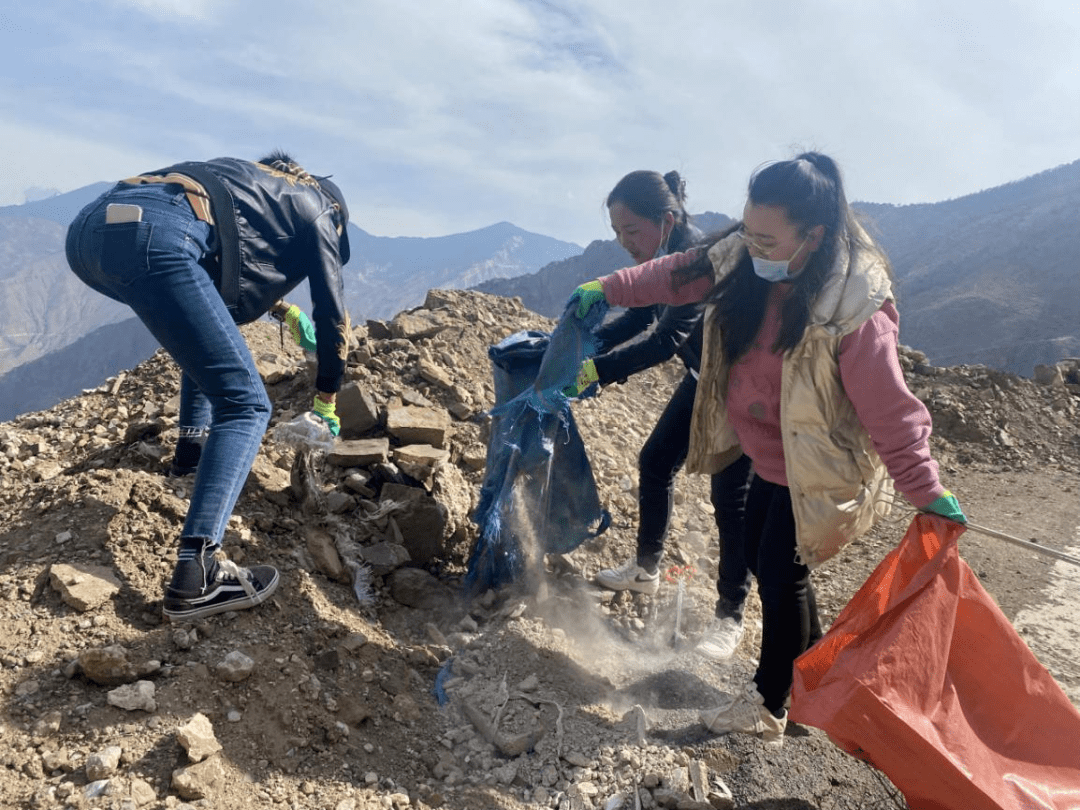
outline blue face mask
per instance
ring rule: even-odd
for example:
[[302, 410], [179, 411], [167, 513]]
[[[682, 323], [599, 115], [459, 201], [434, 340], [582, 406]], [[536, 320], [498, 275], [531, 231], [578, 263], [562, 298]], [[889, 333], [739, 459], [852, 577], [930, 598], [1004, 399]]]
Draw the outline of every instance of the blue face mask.
[[772, 260], [751, 256], [755, 274], [764, 280], [772, 283], [790, 280], [789, 269], [790, 264], [801, 251], [807, 240], [805, 238], [793, 255], [787, 260]]

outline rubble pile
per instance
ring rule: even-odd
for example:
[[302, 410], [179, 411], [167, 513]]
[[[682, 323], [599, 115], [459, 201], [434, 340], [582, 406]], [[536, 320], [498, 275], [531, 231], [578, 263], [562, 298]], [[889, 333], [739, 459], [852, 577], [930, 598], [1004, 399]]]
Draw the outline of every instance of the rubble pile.
[[945, 368], [928, 366], [923, 352], [903, 347], [900, 357], [909, 387], [928, 407], [933, 419], [935, 451], [947, 456], [951, 453], [960, 465], [983, 464], [1001, 469], [1022, 470], [1033, 465], [1052, 465], [1075, 471], [1080, 454], [1080, 436], [1076, 427], [1080, 413], [1080, 359], [1063, 360], [1052, 366], [1037, 366], [1032, 380], [979, 365], [964, 365]]
[[[714, 738], [697, 724], [697, 709], [721, 700], [726, 687], [753, 671], [760, 613], [748, 605], [749, 636], [734, 664], [720, 668], [692, 654], [693, 639], [711, 615], [717, 550], [706, 481], [699, 477], [680, 477], [662, 592], [657, 598], [601, 592], [587, 583], [591, 573], [629, 555], [636, 527], [636, 456], [682, 370], [674, 361], [573, 406], [613, 528], [570, 554], [549, 558], [530, 585], [465, 601], [459, 585], [477, 529], [469, 520], [485, 470], [487, 410], [494, 402], [487, 348], [515, 331], [553, 327], [512, 299], [436, 289], [418, 309], [357, 327], [338, 407], [343, 432], [325, 459], [274, 440], [274, 429], [310, 409], [314, 367], [272, 324], [258, 323], [244, 328], [276, 412], [225, 536], [224, 553], [238, 563], [272, 563], [282, 572], [282, 585], [267, 605], [186, 625], [163, 622], [159, 602], [172, 567], [192, 479], [165, 476], [176, 432], [178, 370], [163, 353], [79, 397], [0, 426], [0, 806], [35, 808], [427, 808], [725, 808], [763, 801], [778, 809], [895, 806], [889, 786], [812, 730], [794, 728], [779, 751], [749, 737]], [[1079, 459], [1077, 363], [1067, 360], [1030, 382], [981, 367], [931, 368], [919, 352], [902, 351], [910, 386], [934, 412], [936, 453], [950, 470], [972, 465], [1020, 471], [1040, 463], [1075, 473]], [[869, 569], [822, 571], [823, 610], [834, 616]]]

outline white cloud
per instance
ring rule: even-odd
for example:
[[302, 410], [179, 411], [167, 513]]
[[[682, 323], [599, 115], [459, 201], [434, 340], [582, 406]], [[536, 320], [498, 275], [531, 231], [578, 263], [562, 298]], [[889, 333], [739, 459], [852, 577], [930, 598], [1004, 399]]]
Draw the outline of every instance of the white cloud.
[[[52, 128], [27, 127], [0, 121], [0, 139], [9, 155], [4, 167], [4, 181], [0, 188], [0, 205], [22, 204], [28, 189], [42, 186], [67, 191], [104, 180], [118, 179], [138, 171], [134, 166], [149, 168], [168, 162], [162, 155], [140, 150], [133, 150], [126, 145], [69, 135]], [[48, 155], [48, 161], [41, 158], [41, 154]]]
[[333, 172], [349, 195], [355, 221], [372, 233], [413, 234], [473, 229], [500, 220], [583, 243], [608, 234], [598, 204], [621, 174], [636, 168], [678, 169], [686, 176], [692, 207], [738, 214], [748, 174], [761, 161], [789, 156], [795, 145], [822, 148], [842, 162], [852, 198], [895, 203], [941, 199], [996, 185], [1075, 159], [1080, 102], [1074, 67], [1080, 60], [1080, 7], [1062, 1], [1016, 6], [1004, 0], [915, 0], [902, 4], [853, 4], [845, 0], [683, 2], [663, 4], [641, 0], [464, 0], [453, 3], [323, 2], [303, 5], [265, 0], [254, 14], [248, 3], [115, 0], [112, 6], [64, 1], [9, 11], [12, 28], [0, 27], [0, 116], [8, 130], [36, 134], [16, 142], [28, 179], [0, 178], [0, 196], [8, 199], [30, 185], [55, 185], [53, 144], [63, 143], [79, 165], [101, 167], [92, 180], [107, 179], [176, 159], [256, 154], [276, 146], [292, 149], [316, 171]]
[[206, 20], [210, 18], [212, 10], [221, 4], [221, 0], [161, 0], [112, 0], [116, 5], [145, 13], [169, 21], [179, 18], [183, 20]]

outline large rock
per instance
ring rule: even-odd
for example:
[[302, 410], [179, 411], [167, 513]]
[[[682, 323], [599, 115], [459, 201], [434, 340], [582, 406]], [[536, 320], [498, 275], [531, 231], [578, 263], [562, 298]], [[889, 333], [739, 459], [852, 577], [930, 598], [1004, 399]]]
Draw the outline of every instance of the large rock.
[[398, 568], [387, 577], [387, 584], [393, 598], [400, 603], [410, 607], [431, 610], [447, 609], [452, 602], [454, 594], [450, 588], [426, 571], [415, 568]]
[[411, 312], [402, 312], [395, 316], [389, 326], [392, 336], [399, 339], [416, 340], [433, 337], [455, 323], [455, 319], [447, 313], [419, 309]]
[[111, 569], [107, 567], [87, 564], [58, 564], [50, 566], [50, 581], [54, 589], [59, 592], [64, 602], [76, 610], [85, 612], [97, 607], [107, 601], [120, 590], [120, 582]]
[[136, 664], [129, 660], [127, 651], [119, 645], [112, 645], [107, 647], [84, 650], [77, 659], [78, 668], [90, 681], [103, 686], [116, 686], [131, 682], [157, 671], [160, 667], [160, 661], [146, 661]]
[[342, 561], [336, 547], [334, 538], [326, 531], [317, 527], [304, 527], [302, 531], [305, 539], [306, 548], [311, 555], [318, 571], [335, 581], [346, 583], [351, 579], [348, 571]]
[[328, 462], [339, 467], [363, 467], [368, 465], [387, 461], [389, 454], [389, 440], [385, 438], [374, 438], [370, 439], [338, 441], [327, 457]]
[[396, 466], [403, 472], [421, 482], [430, 490], [434, 474], [450, 457], [449, 451], [434, 447], [428, 444], [413, 444], [398, 448], [393, 451], [393, 459]]
[[392, 501], [399, 506], [391, 514], [401, 534], [401, 539], [413, 562], [418, 565], [424, 565], [435, 559], [443, 556], [445, 552], [445, 542], [448, 536], [448, 511], [444, 506], [421, 489], [399, 484], [387, 483], [382, 487], [381, 498], [383, 502]]
[[454, 385], [453, 379], [447, 371], [435, 363], [422, 357], [418, 362], [417, 366], [417, 370], [421, 377], [428, 382], [438, 386], [443, 389], [448, 391], [453, 389]]
[[394, 543], [384, 541], [367, 546], [363, 546], [360, 550], [363, 561], [370, 569], [372, 574], [379, 576], [384, 576], [409, 562], [410, 558], [409, 552], [404, 546]]
[[1064, 379], [1061, 368], [1057, 365], [1047, 365], [1039, 364], [1034, 366], [1034, 381], [1040, 385], [1059, 386], [1064, 386]]
[[451, 423], [450, 414], [444, 410], [403, 405], [387, 409], [387, 431], [404, 444], [427, 444], [441, 448], [445, 446]]
[[379, 422], [379, 414], [378, 407], [366, 389], [355, 383], [351, 383], [342, 387], [337, 396], [337, 406], [336, 411], [341, 423], [341, 436], [346, 439], [355, 438], [378, 426]]

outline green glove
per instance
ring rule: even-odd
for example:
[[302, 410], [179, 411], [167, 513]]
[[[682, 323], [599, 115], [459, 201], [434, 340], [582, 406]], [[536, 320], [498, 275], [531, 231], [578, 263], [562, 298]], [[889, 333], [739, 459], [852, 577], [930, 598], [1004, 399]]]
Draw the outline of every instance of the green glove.
[[562, 393], [566, 396], [570, 398], [579, 396], [583, 392], [592, 384], [598, 381], [598, 376], [593, 358], [588, 358], [582, 364], [574, 383], [562, 389]]
[[568, 302], [567, 307], [577, 301], [576, 317], [583, 320], [593, 305], [605, 299], [603, 286], [600, 280], [594, 280], [581, 285], [574, 290]]
[[950, 520], [962, 523], [967, 523], [966, 517], [962, 511], [956, 498], [950, 491], [946, 490], [943, 494], [934, 501], [925, 507], [922, 511], [934, 513]]
[[285, 313], [283, 320], [294, 342], [306, 351], [315, 351], [317, 347], [314, 327], [308, 316], [296, 305], [291, 305]]
[[336, 437], [340, 434], [340, 421], [336, 414], [336, 401], [326, 402], [316, 395], [314, 401], [312, 409], [316, 416], [323, 420], [328, 426], [332, 435]]

